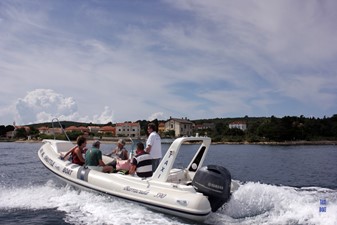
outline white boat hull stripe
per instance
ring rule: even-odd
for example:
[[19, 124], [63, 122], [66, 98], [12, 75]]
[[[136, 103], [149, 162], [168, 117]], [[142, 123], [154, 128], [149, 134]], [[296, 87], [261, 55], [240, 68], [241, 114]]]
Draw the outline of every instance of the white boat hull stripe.
[[[144, 203], [144, 202], [133, 199], [131, 199], [117, 195], [116, 195], [98, 190], [98, 189], [91, 188], [75, 181], [71, 180], [66, 177], [62, 177], [62, 179], [79, 186], [85, 187], [83, 188], [94, 190], [94, 191], [106, 194], [117, 197], [122, 199], [129, 200], [140, 203], [140, 204], [149, 206], [150, 207], [158, 210], [162, 209], [168, 211], [172, 211], [183, 214], [186, 214], [199, 217], [204, 217], [208, 216], [211, 212], [203, 213], [196, 213], [180, 210], [178, 210], [171, 208], [158, 205], [149, 203]], [[43, 165], [52, 172], [59, 177], [59, 175], [49, 168], [44, 164]], [[89, 168], [88, 170], [90, 170]], [[88, 172], [89, 174], [89, 171]]]

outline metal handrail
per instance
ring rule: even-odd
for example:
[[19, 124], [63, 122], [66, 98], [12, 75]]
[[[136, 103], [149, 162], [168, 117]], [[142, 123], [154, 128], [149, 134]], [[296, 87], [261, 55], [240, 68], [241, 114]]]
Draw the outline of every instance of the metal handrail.
[[129, 151], [131, 151], [129, 155], [129, 159], [133, 158], [134, 154], [134, 151], [135, 145], [133, 140], [130, 136], [129, 138], [131, 141], [131, 150]]
[[54, 140], [56, 140], [56, 138], [54, 126], [54, 121], [55, 119], [58, 123], [62, 131], [65, 135], [69, 142], [70, 140], [67, 134], [66, 133], [66, 132], [63, 128], [59, 120], [57, 119], [59, 118], [55, 118], [53, 119], [52, 120], [52, 126], [53, 130]]
[[136, 155], [136, 151], [137, 147], [136, 145], [138, 142], [142, 142], [142, 140], [140, 139], [132, 139], [130, 136], [129, 138], [131, 142], [131, 148], [129, 157], [130, 159], [133, 158], [134, 155]]

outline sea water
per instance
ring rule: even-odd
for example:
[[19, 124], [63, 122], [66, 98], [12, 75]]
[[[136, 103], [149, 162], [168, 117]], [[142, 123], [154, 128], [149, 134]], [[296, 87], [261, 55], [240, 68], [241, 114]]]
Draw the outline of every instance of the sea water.
[[[255, 145], [212, 145], [204, 164], [215, 164], [225, 166], [231, 173], [233, 179], [238, 180], [241, 184], [240, 188], [234, 193], [230, 201], [215, 213], [210, 216], [203, 224], [262, 224], [275, 225], [290, 224], [297, 225], [302, 224], [337, 225], [337, 146], [277, 146]], [[37, 158], [37, 151], [42, 143], [0, 143], [0, 224], [127, 224], [200, 224], [195, 222], [153, 211], [136, 203], [97, 193], [79, 190], [61, 181], [45, 168]], [[186, 159], [191, 157], [192, 150], [198, 146], [186, 145], [177, 160], [176, 166], [185, 167]], [[108, 153], [115, 145], [111, 144], [102, 144], [101, 148], [104, 153]], [[163, 153], [168, 149], [169, 145], [163, 144]]]

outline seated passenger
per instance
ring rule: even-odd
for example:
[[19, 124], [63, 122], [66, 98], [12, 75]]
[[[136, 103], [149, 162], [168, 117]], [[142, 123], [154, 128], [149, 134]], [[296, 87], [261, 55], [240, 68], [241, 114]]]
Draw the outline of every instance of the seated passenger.
[[127, 160], [129, 159], [129, 155], [127, 150], [123, 147], [125, 146], [125, 141], [123, 139], [119, 139], [117, 143], [117, 147], [115, 149], [111, 150], [113, 151], [109, 154], [106, 155], [112, 157], [110, 156], [116, 155], [117, 157], [117, 159], [122, 160]]
[[77, 145], [75, 146], [66, 153], [63, 157], [61, 156], [62, 159], [64, 159], [69, 155], [71, 155], [72, 159], [72, 163], [74, 163], [82, 166], [86, 162], [83, 156], [84, 152], [85, 154], [87, 141], [86, 138], [83, 136], [78, 136], [77, 141]]
[[128, 174], [129, 168], [130, 170], [131, 162], [130, 164], [130, 159], [126, 160], [120, 160], [116, 158], [114, 158], [113, 161], [112, 161], [106, 165], [112, 166], [114, 170], [114, 172], [121, 172], [125, 174]]
[[105, 164], [102, 159], [102, 153], [100, 149], [100, 143], [99, 141], [95, 141], [92, 146], [92, 149], [88, 150], [87, 151], [85, 157], [85, 165], [90, 169], [96, 170], [102, 172], [110, 173], [113, 171], [113, 167], [111, 166], [105, 165]]
[[129, 174], [137, 174], [137, 176], [146, 178], [147, 177], [151, 177], [153, 173], [152, 170], [152, 159], [149, 153], [146, 153], [144, 150], [144, 144], [140, 142], [137, 144], [136, 154], [132, 161], [131, 166], [129, 172]]

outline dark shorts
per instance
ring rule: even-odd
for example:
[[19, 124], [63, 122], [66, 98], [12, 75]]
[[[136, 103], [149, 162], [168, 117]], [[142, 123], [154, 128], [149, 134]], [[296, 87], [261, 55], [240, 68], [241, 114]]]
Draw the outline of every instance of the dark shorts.
[[152, 159], [152, 171], [155, 172], [155, 171], [159, 165], [159, 164], [161, 160], [161, 158], [156, 158], [158, 159]]

